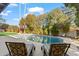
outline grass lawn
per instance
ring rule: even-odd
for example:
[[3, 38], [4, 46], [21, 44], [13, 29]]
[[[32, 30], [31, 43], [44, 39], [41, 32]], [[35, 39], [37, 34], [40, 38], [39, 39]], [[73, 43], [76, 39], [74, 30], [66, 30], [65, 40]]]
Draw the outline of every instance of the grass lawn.
[[0, 36], [4, 36], [13, 35], [18, 34], [14, 32], [0, 32]]

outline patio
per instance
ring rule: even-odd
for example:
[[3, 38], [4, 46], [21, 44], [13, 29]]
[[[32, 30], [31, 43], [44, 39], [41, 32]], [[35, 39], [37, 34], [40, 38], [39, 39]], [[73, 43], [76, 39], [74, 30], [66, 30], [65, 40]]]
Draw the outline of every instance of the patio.
[[[36, 56], [43, 56], [43, 52], [41, 50], [41, 46], [44, 44], [41, 43], [33, 42], [23, 39], [16, 39], [19, 37], [18, 36], [22, 38], [23, 38], [23, 35], [25, 35], [27, 39], [28, 36], [31, 36], [29, 35], [26, 36], [25, 34], [20, 34], [15, 36], [17, 36], [17, 37], [13, 36], [0, 36], [0, 56], [5, 56], [9, 54], [9, 53], [6, 47], [5, 42], [24, 42], [26, 44], [34, 44], [36, 48], [33, 55]], [[71, 43], [71, 47], [69, 49], [67, 53], [67, 55], [72, 56], [79, 56], [79, 47], [78, 49], [79, 44], [74, 42], [74, 41], [69, 42]], [[67, 42], [69, 40], [66, 40], [70, 38], [64, 38]], [[26, 45], [30, 48], [32, 46]], [[61, 36], [61, 38], [62, 38], [62, 37]], [[28, 48], [28, 50], [29, 50], [29, 49]], [[39, 52], [38, 53], [38, 51], [39, 51]]]

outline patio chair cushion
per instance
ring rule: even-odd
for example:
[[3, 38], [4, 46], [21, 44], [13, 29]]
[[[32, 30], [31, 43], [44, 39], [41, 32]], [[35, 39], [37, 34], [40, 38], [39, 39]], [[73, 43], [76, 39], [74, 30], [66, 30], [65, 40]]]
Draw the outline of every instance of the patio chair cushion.
[[52, 56], [62, 56], [66, 54], [68, 49], [70, 46], [70, 44], [51, 44], [50, 46], [49, 55]]
[[7, 47], [9, 51], [9, 54], [12, 56], [23, 56], [27, 55], [27, 49], [24, 43], [20, 43], [12, 42], [6, 42]]

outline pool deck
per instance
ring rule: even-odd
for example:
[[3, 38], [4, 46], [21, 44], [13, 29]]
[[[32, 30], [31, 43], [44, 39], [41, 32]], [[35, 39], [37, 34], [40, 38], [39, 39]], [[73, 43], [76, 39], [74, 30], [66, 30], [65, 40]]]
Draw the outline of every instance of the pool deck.
[[[33, 43], [34, 44], [36, 48], [34, 54], [32, 55], [37, 56], [43, 56], [43, 52], [41, 50], [41, 46], [44, 44], [33, 42], [27, 42], [27, 41], [23, 39], [24, 40], [20, 39], [16, 39], [12, 37], [0, 36], [0, 56], [5, 56], [7, 52], [8, 55], [8, 51], [6, 47], [5, 42], [20, 42], [29, 43]], [[79, 56], [79, 48], [76, 47], [79, 47], [79, 43], [75, 43], [73, 40], [71, 43], [71, 47], [69, 49], [67, 53], [69, 56]], [[20, 36], [18, 37], [22, 37], [24, 36]], [[66, 39], [68, 39], [67, 37]]]
[[43, 54], [41, 50], [41, 48], [42, 44], [40, 43], [28, 42], [24, 40], [19, 39], [19, 40], [11, 37], [1, 36], [0, 37], [0, 56], [5, 56], [9, 54], [9, 53], [5, 44], [5, 42], [20, 42], [29, 43], [33, 43], [35, 47], [36, 47], [33, 55], [36, 56], [42, 56]]
[[36, 48], [34, 53], [33, 56], [43, 56], [43, 52], [41, 50], [41, 46], [43, 46], [39, 43], [34, 43], [34, 44]]

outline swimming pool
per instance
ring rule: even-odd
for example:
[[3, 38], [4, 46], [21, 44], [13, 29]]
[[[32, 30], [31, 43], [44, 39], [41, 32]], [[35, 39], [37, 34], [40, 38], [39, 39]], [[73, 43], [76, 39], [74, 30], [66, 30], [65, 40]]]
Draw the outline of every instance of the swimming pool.
[[63, 43], [63, 39], [57, 37], [49, 36], [45, 36], [36, 35], [32, 36], [28, 39], [35, 42], [46, 43], [44, 44], [49, 43]]

